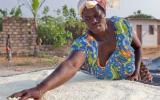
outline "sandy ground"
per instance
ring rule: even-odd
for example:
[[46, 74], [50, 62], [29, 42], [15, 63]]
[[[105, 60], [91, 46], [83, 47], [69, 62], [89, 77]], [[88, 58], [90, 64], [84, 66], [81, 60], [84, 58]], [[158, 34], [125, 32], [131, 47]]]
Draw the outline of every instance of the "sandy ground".
[[[160, 87], [158, 86], [149, 85], [138, 82], [129, 81], [125, 80], [116, 81], [102, 80], [98, 80], [96, 79], [92, 76], [85, 74], [81, 72], [78, 72], [70, 81], [60, 87], [57, 88], [48, 92], [44, 95], [42, 100], [160, 100]], [[42, 70], [44, 71], [33, 72], [25, 74], [18, 75], [7, 77], [0, 77], [0, 100], [6, 100], [6, 97], [15, 92], [28, 88], [35, 86], [37, 84], [52, 72], [54, 70]]]
[[[5, 57], [0, 57], [0, 74], [1, 78], [2, 76], [6, 77], [4, 76], [10, 76], [14, 75], [27, 73], [32, 72], [48, 69], [53, 69], [57, 67], [59, 63], [63, 61], [66, 58], [64, 57], [59, 57], [55, 56], [51, 57], [52, 56], [46, 56], [45, 54], [45, 57], [15, 57], [13, 58], [11, 64], [8, 64], [8, 63]], [[143, 56], [144, 59], [154, 59], [158, 57], [160, 57], [160, 48], [152, 48], [148, 49], [144, 49]], [[160, 74], [156, 72], [157, 73], [152, 73], [154, 74], [154, 78], [155, 82], [160, 84]]]
[[29, 66], [16, 66], [12, 67], [13, 66], [9, 67], [5, 68], [7, 67], [3, 68], [5, 67], [1, 67], [0, 76], [0, 77], [4, 77], [9, 76], [22, 74], [32, 72], [43, 70], [48, 69], [53, 69], [56, 67], [54, 66], [43, 67], [37, 66], [33, 66], [35, 67]]
[[63, 57], [45, 57], [41, 58], [37, 57], [15, 57], [11, 60], [13, 61], [9, 63], [6, 59], [5, 57], [0, 57], [0, 76], [11, 76], [13, 75], [26, 73], [31, 72], [47, 69], [55, 69], [53, 68], [58, 67], [56, 66], [66, 58]]
[[[13, 57], [12, 61], [13, 62], [9, 65], [5, 57], [0, 57], [0, 76], [7, 76], [19, 74], [31, 72], [47, 69], [52, 69], [56, 67], [58, 67], [56, 66], [66, 58], [62, 56], [64, 55], [61, 55], [61, 57], [56, 56], [52, 56], [44, 55], [46, 56], [41, 58], [37, 57]], [[158, 57], [160, 57], [160, 47], [158, 48], [144, 48], [143, 51], [143, 58], [146, 59], [154, 59]]]
[[0, 75], [1, 77], [10, 76], [14, 75], [27, 73], [37, 71], [48, 69], [53, 69], [57, 66], [53, 64], [54, 65], [42, 66], [35, 66], [37, 65], [33, 66], [29, 65], [31, 66], [4, 66], [0, 65], [1, 70], [0, 71]]
[[[158, 73], [154, 73], [155, 78], [156, 82], [151, 84], [150, 85], [138, 82], [133, 82], [124, 80], [118, 81], [109, 81], [103, 80], [105, 81], [95, 79], [94, 77], [80, 72], [78, 72], [78, 73], [72, 80], [58, 88], [52, 91], [47, 92], [44, 96], [44, 100], [105, 100], [109, 98], [111, 99], [109, 100], [160, 100], [160, 91], [159, 93], [160, 85], [160, 74]], [[57, 58], [49, 59], [37, 58], [25, 58], [17, 58], [13, 59], [11, 64], [9, 65], [4, 57], [0, 57], [0, 69], [1, 67], [0, 74], [0, 100], [6, 100], [6, 97], [15, 92], [24, 89], [29, 88], [36, 85], [38, 83], [51, 73], [56, 66], [62, 61], [65, 59], [63, 58], [58, 58], [62, 60], [57, 60]], [[155, 58], [160, 57], [159, 49], [158, 52], [154, 52], [154, 50], [150, 50], [143, 55], [143, 58], [148, 59], [153, 59]], [[49, 63], [52, 62], [54, 63]]]

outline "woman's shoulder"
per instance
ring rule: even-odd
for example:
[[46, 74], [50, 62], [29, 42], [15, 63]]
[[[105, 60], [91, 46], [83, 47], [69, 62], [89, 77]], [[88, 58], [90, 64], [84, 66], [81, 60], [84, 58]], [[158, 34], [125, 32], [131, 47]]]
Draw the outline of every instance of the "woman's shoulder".
[[74, 51], [81, 51], [87, 53], [87, 49], [89, 46], [89, 44], [87, 38], [88, 37], [86, 33], [85, 35], [79, 36], [78, 38], [74, 40], [71, 46], [71, 50]]
[[88, 31], [80, 36], [73, 41], [78, 42], [83, 42], [90, 43], [91, 41], [95, 42], [95, 38], [94, 40], [93, 36], [90, 35], [90, 31], [88, 29]]
[[74, 42], [85, 42], [86, 40], [87, 35], [85, 34], [83, 34], [80, 36], [75, 39], [74, 38]]
[[126, 18], [115, 16], [114, 16], [109, 19], [112, 21], [117, 34], [129, 33], [127, 34], [130, 38], [131, 39], [132, 39], [133, 33], [132, 27], [128, 20]]
[[127, 19], [122, 17], [116, 16], [111, 16], [113, 17], [109, 18], [112, 22], [116, 23], [122, 21], [127, 21]]
[[87, 44], [86, 39], [86, 35], [84, 35], [86, 34], [82, 35], [75, 39], [72, 44], [72, 47], [77, 46], [79, 47], [84, 46]]
[[129, 21], [125, 18], [116, 16], [112, 16], [110, 19], [112, 23], [113, 23], [115, 27], [120, 28], [126, 29], [126, 28], [130, 30], [132, 27]]

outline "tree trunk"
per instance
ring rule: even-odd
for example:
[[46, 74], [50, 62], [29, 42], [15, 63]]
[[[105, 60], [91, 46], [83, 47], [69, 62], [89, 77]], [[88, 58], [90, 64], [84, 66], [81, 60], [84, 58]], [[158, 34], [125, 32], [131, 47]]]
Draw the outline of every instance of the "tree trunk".
[[12, 51], [11, 46], [10, 35], [8, 33], [6, 40], [6, 54], [7, 56], [6, 57], [8, 61], [8, 65], [10, 65], [12, 58]]

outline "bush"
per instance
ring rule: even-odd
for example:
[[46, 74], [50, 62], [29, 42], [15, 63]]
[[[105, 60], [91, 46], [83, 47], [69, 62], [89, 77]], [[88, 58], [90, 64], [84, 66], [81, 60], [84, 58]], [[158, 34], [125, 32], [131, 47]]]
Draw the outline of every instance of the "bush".
[[72, 34], [69, 32], [65, 30], [63, 18], [59, 17], [55, 18], [56, 17], [46, 16], [44, 17], [39, 20], [38, 27], [38, 34], [39, 38], [43, 39], [42, 40], [42, 44], [48, 44], [46, 45], [50, 44], [55, 46], [56, 47], [62, 46], [68, 43], [68, 41], [72, 40]]
[[71, 32], [73, 37], [73, 39], [75, 39], [83, 34], [86, 30], [87, 29], [86, 24], [79, 19], [73, 18], [69, 18], [65, 23], [65, 30]]
[[85, 32], [87, 28], [85, 23], [80, 20], [76, 15], [76, 13], [75, 9], [71, 8], [68, 8], [67, 5], [64, 5], [62, 9], [62, 11], [61, 16], [62, 14], [65, 20], [65, 24], [64, 22], [65, 26], [65, 30], [71, 32], [74, 39], [78, 37], [83, 33]]
[[87, 27], [86, 27], [85, 23], [81, 21], [81, 20], [76, 17], [76, 13], [74, 9], [72, 8], [69, 9], [65, 4], [62, 9], [63, 10], [58, 9], [57, 12], [58, 17], [47, 16], [46, 12], [43, 17], [39, 20], [38, 27], [38, 35], [40, 39], [41, 37], [42, 43], [43, 44], [50, 45], [54, 45], [55, 47], [62, 46], [66, 44], [72, 40], [72, 38], [74, 39], [78, 37], [83, 33], [85, 32]]

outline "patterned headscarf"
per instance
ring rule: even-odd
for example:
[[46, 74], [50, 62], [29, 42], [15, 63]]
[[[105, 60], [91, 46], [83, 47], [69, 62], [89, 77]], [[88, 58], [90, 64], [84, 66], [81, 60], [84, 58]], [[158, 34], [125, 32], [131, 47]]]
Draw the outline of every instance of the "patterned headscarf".
[[78, 5], [78, 10], [81, 17], [82, 15], [82, 13], [85, 7], [89, 9], [92, 8], [93, 8], [97, 5], [101, 6], [104, 10], [105, 12], [106, 10], [107, 4], [107, 0], [79, 0]]

